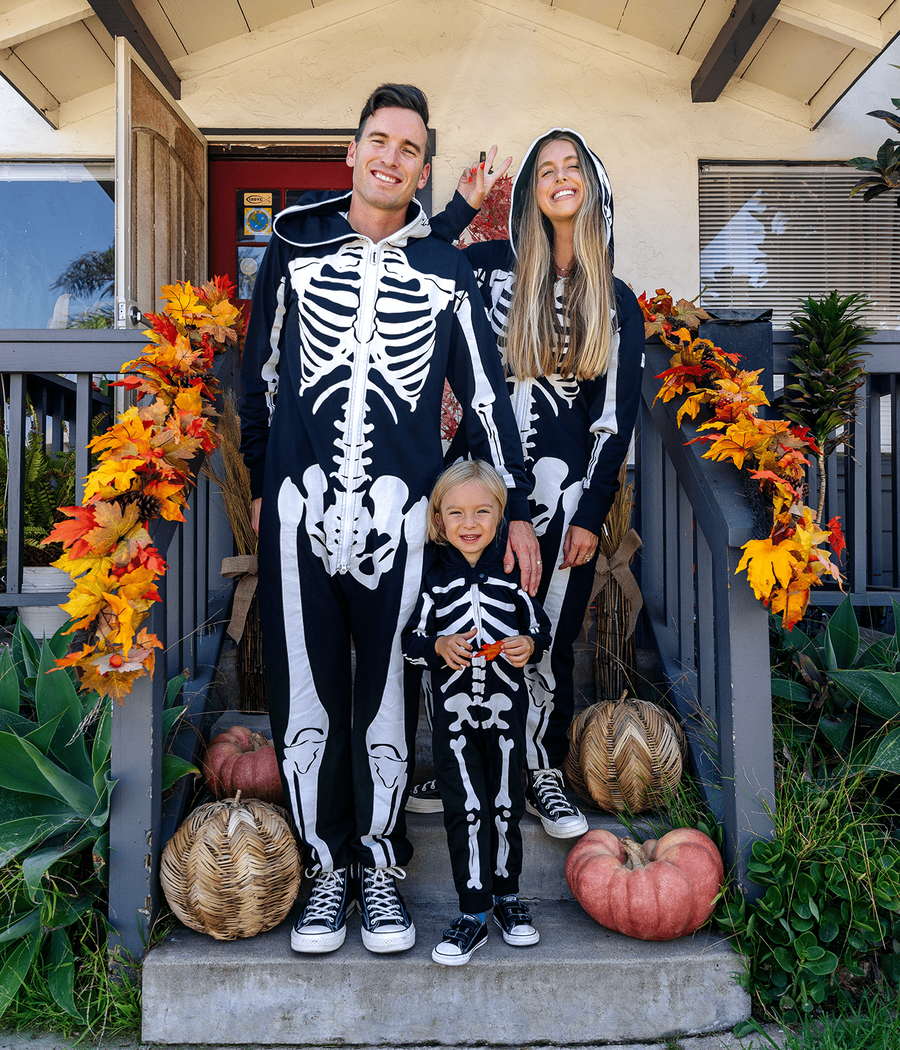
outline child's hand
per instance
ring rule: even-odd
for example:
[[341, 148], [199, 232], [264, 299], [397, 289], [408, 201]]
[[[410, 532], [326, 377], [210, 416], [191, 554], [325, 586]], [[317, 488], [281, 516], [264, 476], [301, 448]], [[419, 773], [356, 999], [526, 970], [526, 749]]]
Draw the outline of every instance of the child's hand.
[[521, 667], [526, 664], [534, 651], [535, 647], [533, 639], [529, 636], [519, 635], [503, 639], [501, 652], [513, 666]]
[[473, 627], [469, 632], [445, 636], [440, 636], [436, 639], [435, 646], [436, 653], [440, 656], [451, 669], [460, 670], [469, 666], [472, 650], [470, 640], [478, 633]]

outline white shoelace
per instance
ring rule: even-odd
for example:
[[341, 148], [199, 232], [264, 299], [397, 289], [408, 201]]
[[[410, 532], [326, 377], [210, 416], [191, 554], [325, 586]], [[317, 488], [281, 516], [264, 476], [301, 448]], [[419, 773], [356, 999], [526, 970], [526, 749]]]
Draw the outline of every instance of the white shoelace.
[[400, 867], [384, 867], [375, 869], [363, 868], [362, 889], [370, 921], [392, 920], [404, 924], [405, 920], [395, 884], [394, 879], [406, 879], [406, 873]]
[[306, 924], [314, 919], [333, 920], [336, 912], [339, 907], [344, 892], [347, 868], [342, 868], [332, 872], [320, 872], [316, 877], [303, 914], [303, 919]]
[[532, 775], [535, 794], [543, 807], [555, 817], [573, 813], [573, 808], [562, 792], [561, 776], [557, 770], [535, 770]]

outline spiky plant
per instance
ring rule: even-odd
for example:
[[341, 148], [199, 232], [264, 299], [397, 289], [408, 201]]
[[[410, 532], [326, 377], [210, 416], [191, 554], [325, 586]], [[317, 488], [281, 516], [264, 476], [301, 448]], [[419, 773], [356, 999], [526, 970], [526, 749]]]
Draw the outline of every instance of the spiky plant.
[[791, 357], [793, 367], [792, 382], [784, 388], [784, 413], [788, 419], [809, 429], [819, 449], [818, 458], [820, 484], [816, 522], [821, 523], [825, 498], [825, 460], [840, 444], [848, 444], [848, 427], [853, 421], [858, 405], [856, 392], [865, 382], [863, 359], [869, 353], [858, 349], [876, 331], [862, 323], [863, 311], [871, 304], [858, 292], [842, 298], [834, 291], [819, 299], [810, 297], [800, 300], [801, 310], [792, 317], [790, 326], [796, 337], [796, 345]]
[[[868, 201], [885, 193], [900, 190], [900, 141], [889, 138], [881, 145], [875, 158], [857, 157], [847, 161], [847, 164], [867, 173], [852, 189], [850, 197], [862, 192], [864, 201]], [[900, 132], [900, 99], [895, 98], [891, 100], [898, 112], [894, 113], [884, 110], [870, 111], [867, 115], [884, 120], [894, 132]], [[895, 204], [900, 208], [900, 193], [899, 191]]]

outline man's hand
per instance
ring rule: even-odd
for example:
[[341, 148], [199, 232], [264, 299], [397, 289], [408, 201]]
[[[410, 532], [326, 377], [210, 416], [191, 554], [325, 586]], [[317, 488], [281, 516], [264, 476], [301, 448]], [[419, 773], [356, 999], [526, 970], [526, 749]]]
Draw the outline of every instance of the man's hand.
[[471, 207], [478, 211], [496, 182], [508, 169], [512, 162], [512, 157], [507, 157], [498, 169], [492, 172], [491, 167], [497, 152], [497, 146], [493, 145], [489, 151], [486, 161], [465, 169], [459, 181], [457, 189]]
[[525, 665], [534, 651], [535, 646], [534, 641], [530, 636], [519, 635], [503, 639], [501, 653], [513, 666], [520, 667]]
[[590, 531], [570, 524], [564, 537], [563, 550], [563, 561], [557, 568], [562, 569], [585, 564], [593, 557], [596, 552], [598, 544], [598, 536]]
[[258, 535], [259, 531], [259, 527], [261, 506], [261, 498], [257, 498], [251, 501], [251, 526], [254, 532]]
[[540, 549], [531, 521], [511, 521], [509, 527], [508, 542], [503, 564], [505, 573], [512, 573], [517, 559], [520, 569], [522, 589], [532, 597], [536, 596], [541, 577]]
[[469, 666], [472, 652], [471, 640], [478, 631], [474, 628], [467, 632], [446, 636], [439, 636], [435, 642], [435, 651], [452, 670], [460, 670]]

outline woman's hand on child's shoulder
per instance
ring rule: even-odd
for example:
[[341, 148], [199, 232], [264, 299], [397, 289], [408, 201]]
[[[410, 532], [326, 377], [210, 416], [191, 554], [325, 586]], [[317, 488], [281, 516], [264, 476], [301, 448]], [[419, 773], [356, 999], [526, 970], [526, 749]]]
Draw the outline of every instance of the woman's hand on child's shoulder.
[[512, 665], [518, 667], [525, 666], [535, 649], [534, 640], [529, 636], [519, 635], [504, 639], [502, 643], [501, 652]]
[[469, 666], [472, 652], [471, 639], [478, 633], [474, 628], [467, 632], [459, 634], [438, 636], [435, 642], [435, 651], [452, 670], [459, 670]]

